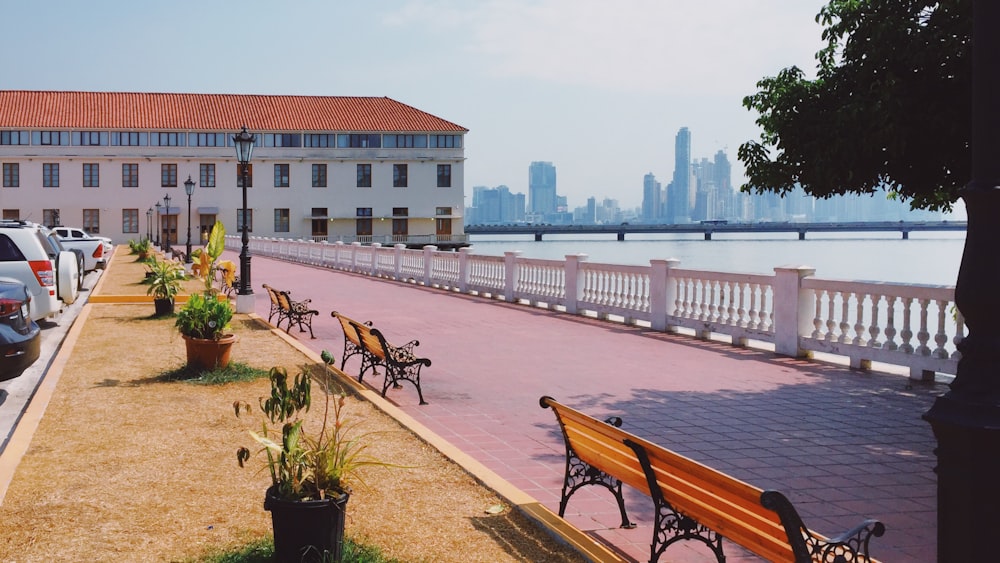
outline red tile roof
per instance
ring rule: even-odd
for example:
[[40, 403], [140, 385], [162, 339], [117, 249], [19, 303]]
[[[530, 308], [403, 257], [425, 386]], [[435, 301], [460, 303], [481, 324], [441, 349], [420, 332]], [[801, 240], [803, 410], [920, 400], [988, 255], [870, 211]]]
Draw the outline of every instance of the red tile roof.
[[0, 128], [112, 130], [153, 129], [235, 131], [245, 124], [250, 131], [359, 131], [438, 132], [465, 133], [468, 129], [386, 97], [360, 97], [159, 93], [32, 91], [0, 90]]

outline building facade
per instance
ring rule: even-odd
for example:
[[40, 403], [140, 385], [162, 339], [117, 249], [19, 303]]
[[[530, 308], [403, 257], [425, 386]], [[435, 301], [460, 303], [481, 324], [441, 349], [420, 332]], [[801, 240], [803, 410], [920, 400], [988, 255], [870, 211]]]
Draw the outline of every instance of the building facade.
[[537, 218], [544, 219], [557, 212], [558, 204], [556, 181], [556, 167], [550, 162], [534, 161], [529, 164], [529, 212]]
[[[247, 180], [247, 226], [253, 236], [390, 244], [464, 244], [464, 137], [468, 129], [386, 97], [347, 97], [80, 92], [0, 91], [0, 160], [3, 170], [0, 204], [4, 218], [83, 227], [120, 243], [145, 236], [184, 245], [189, 223], [193, 245], [205, 240], [215, 221], [222, 221], [231, 234], [242, 227], [242, 183], [232, 138], [244, 126], [257, 137]], [[188, 221], [188, 203], [184, 185], [189, 178], [195, 184]]]

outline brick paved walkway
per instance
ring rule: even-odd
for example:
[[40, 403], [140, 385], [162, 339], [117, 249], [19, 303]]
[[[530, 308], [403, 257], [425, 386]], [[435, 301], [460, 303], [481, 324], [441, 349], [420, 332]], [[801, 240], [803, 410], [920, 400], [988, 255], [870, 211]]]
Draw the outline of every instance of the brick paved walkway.
[[[842, 532], [865, 517], [880, 518], [887, 526], [886, 536], [873, 540], [873, 555], [884, 561], [934, 561], [936, 545], [935, 444], [929, 425], [920, 420], [944, 386], [909, 386], [905, 377], [867, 373], [663, 333], [362, 276], [254, 257], [252, 267], [257, 313], [266, 318], [270, 305], [261, 283], [292, 292], [293, 299], [311, 298], [320, 315], [314, 322], [315, 341], [293, 328], [292, 334], [313, 350], [329, 349], [339, 358], [343, 348], [343, 332], [330, 312], [335, 309], [359, 321], [372, 320], [393, 343], [419, 338], [418, 353], [434, 361], [423, 373], [423, 391], [429, 405], [419, 406], [414, 388], [389, 389], [388, 398], [413, 417], [551, 509], [557, 510], [565, 450], [552, 413], [539, 407], [538, 398], [545, 394], [596, 417], [623, 416], [625, 429], [760, 487], [781, 489], [793, 500], [808, 526], [830, 536]], [[620, 530], [616, 504], [604, 488], [578, 491], [570, 501], [567, 520], [636, 561], [648, 560], [652, 501], [635, 491], [626, 491], [629, 516], [641, 525], [635, 530]], [[709, 550], [690, 541], [669, 548], [664, 561], [712, 561]], [[729, 561], [755, 560], [736, 549], [729, 549]], [[356, 373], [358, 359], [351, 359], [344, 371]]]

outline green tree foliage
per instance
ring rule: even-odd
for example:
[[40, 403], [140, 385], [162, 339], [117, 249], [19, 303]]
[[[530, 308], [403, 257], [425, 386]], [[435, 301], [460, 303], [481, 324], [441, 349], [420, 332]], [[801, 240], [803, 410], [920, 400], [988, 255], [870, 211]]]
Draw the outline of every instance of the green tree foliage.
[[873, 193], [883, 189], [910, 202], [913, 208], [947, 210], [959, 196], [959, 192], [970, 180], [971, 152], [971, 52], [972, 0], [831, 0], [817, 15], [826, 45], [818, 54], [816, 79], [808, 80], [799, 68], [789, 67], [756, 83], [760, 91], [743, 99], [744, 106], [759, 113], [760, 139], [742, 144], [737, 155], [745, 166], [748, 179], [742, 191], [760, 193], [771, 191], [784, 194], [799, 184], [810, 195], [821, 197], [851, 193]]

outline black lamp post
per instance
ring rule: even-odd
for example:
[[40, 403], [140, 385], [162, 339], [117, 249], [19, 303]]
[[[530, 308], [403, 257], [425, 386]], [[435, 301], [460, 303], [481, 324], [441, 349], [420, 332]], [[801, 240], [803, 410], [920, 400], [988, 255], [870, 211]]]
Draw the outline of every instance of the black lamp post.
[[155, 246], [159, 247], [161, 243], [160, 242], [160, 235], [162, 230], [161, 209], [162, 205], [158, 200], [155, 205], [156, 209], [157, 223], [157, 229], [156, 233]]
[[[170, 245], [170, 241], [169, 220], [166, 221], [168, 229], [166, 229], [164, 234], [165, 242], [165, 253], [170, 254], [171, 249]], [[169, 217], [170, 213], [170, 201], [171, 199], [169, 193], [164, 196], [165, 217]]]
[[242, 244], [240, 256], [240, 280], [236, 295], [253, 295], [250, 279], [250, 256], [249, 249], [247, 196], [248, 178], [248, 169], [254, 146], [255, 136], [247, 131], [247, 126], [243, 126], [241, 132], [232, 138], [236, 149], [237, 159], [240, 166], [242, 182]]
[[185, 264], [192, 264], [193, 262], [191, 255], [192, 250], [191, 245], [191, 200], [194, 190], [195, 183], [189, 174], [188, 178], [184, 183], [185, 191], [187, 195], [188, 211], [186, 250], [186, 255]]
[[152, 232], [153, 228], [152, 223], [153, 208], [151, 207], [146, 211], [147, 219], [147, 240], [152, 241]]

